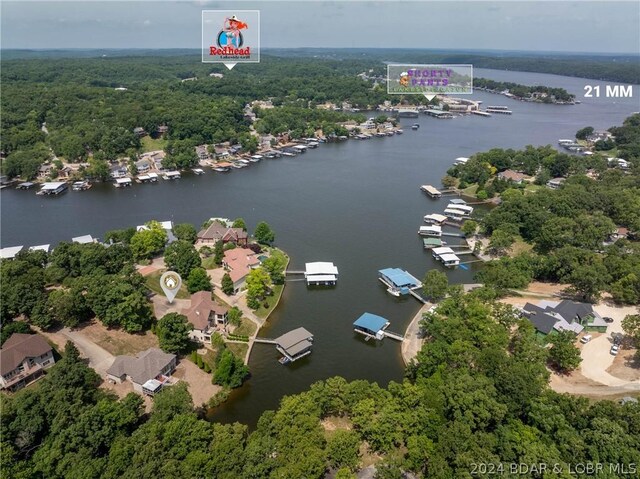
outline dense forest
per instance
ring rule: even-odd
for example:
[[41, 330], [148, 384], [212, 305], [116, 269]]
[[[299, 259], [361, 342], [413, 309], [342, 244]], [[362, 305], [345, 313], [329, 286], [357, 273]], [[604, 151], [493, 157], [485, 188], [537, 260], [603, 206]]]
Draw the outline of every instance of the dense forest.
[[575, 99], [575, 95], [568, 93], [564, 88], [554, 88], [538, 85], [532, 86], [528, 86], [510, 82], [500, 82], [483, 78], [474, 78], [474, 87], [497, 91], [507, 90], [518, 99], [527, 99], [536, 94], [542, 94], [546, 96], [541, 97], [540, 101], [544, 103], [552, 103], [556, 101], [570, 102]]
[[[277, 134], [290, 127], [294, 137], [322, 127], [328, 133], [344, 134], [337, 124], [346, 119], [343, 113], [330, 111], [308, 112], [317, 105], [328, 102], [338, 105], [348, 101], [355, 108], [373, 108], [387, 100], [398, 101], [398, 97], [386, 94], [384, 56], [392, 53], [384, 50], [355, 57], [346, 49], [342, 58], [306, 58], [290, 52], [283, 56], [265, 55], [262, 62], [229, 71], [220, 66], [200, 63], [198, 57], [191, 54], [176, 56], [174, 52], [125, 57], [125, 52], [110, 52], [102, 57], [65, 58], [56, 55], [24, 54], [29, 58], [21, 58], [20, 51], [4, 55], [0, 77], [3, 86], [1, 127], [2, 132], [3, 173], [10, 177], [35, 178], [40, 165], [57, 157], [68, 162], [90, 162], [81, 172], [88, 178], [102, 180], [109, 179], [109, 162], [122, 157], [134, 158], [142, 149], [140, 138], [133, 130], [139, 127], [154, 137], [160, 126], [168, 126], [166, 167], [190, 168], [198, 161], [192, 149], [196, 145], [229, 142], [255, 148], [251, 134], [251, 121], [244, 116], [244, 106], [251, 101], [269, 99], [276, 108], [270, 112], [263, 111], [259, 132]], [[595, 62], [607, 71], [623, 72], [637, 81], [637, 65], [631, 62], [613, 63], [603, 59]], [[410, 61], [471, 62], [473, 57], [462, 55], [418, 54]], [[540, 71], [559, 73], [551, 66], [564, 65], [564, 61], [540, 60], [544, 66]], [[411, 103], [426, 104], [427, 100], [418, 94], [400, 99]], [[547, 88], [548, 92], [562, 99], [571, 97], [563, 89]], [[505, 68], [512, 68], [515, 57], [494, 59]], [[478, 66], [499, 67], [485, 64], [486, 58]], [[516, 91], [530, 89], [515, 85]], [[56, 173], [63, 163], [56, 163]], [[223, 74], [221, 79], [210, 74]], [[395, 61], [403, 61], [405, 53]]]
[[[498, 261], [488, 263], [478, 276], [481, 281], [499, 288], [524, 288], [534, 279], [570, 284], [577, 294], [590, 301], [598, 299], [603, 292], [609, 292], [616, 302], [631, 304], [640, 303], [640, 244], [637, 240], [640, 229], [640, 114], [635, 114], [624, 121], [623, 125], [609, 129], [615, 136], [615, 149], [611, 152], [628, 160], [631, 168], [624, 170], [611, 167], [606, 157], [601, 154], [586, 156], [568, 155], [549, 147], [528, 147], [521, 151], [496, 149], [476, 154], [464, 165], [454, 167], [448, 173], [458, 181], [459, 186], [477, 185], [478, 196], [485, 198], [500, 194], [500, 204], [478, 220], [481, 232], [490, 238], [489, 249], [503, 255], [518, 240], [533, 246], [531, 250], [512, 257], [504, 256]], [[515, 183], [497, 178], [496, 174], [507, 169], [514, 169], [536, 177], [533, 185]], [[544, 186], [551, 177], [567, 178], [560, 190], [550, 190]], [[609, 237], [620, 226], [630, 231], [628, 237], [612, 242]]]
[[615, 469], [597, 477], [620, 477], [615, 468], [640, 463], [640, 408], [637, 404], [597, 401], [557, 394], [548, 388], [547, 349], [540, 344], [529, 321], [517, 319], [510, 307], [494, 302], [495, 292], [486, 288], [467, 294], [452, 287], [450, 294], [421, 324], [427, 341], [402, 382], [383, 387], [362, 380], [350, 382], [338, 377], [313, 384], [307, 392], [283, 398], [278, 410], [264, 412], [254, 432], [240, 424], [208, 423], [194, 406], [184, 385], [168, 387], [155, 397], [151, 414], [143, 413], [141, 398], [133, 393], [120, 400], [99, 387], [100, 377], [83, 363], [74, 346], [68, 343], [62, 358], [42, 381], [10, 397], [1, 395], [2, 476], [9, 478], [195, 478], [321, 478], [330, 469], [343, 479], [355, 477], [354, 472], [365, 464], [376, 464], [378, 479], [403, 478], [408, 471], [420, 477], [446, 478], [487, 477], [486, 469], [509, 471], [512, 464], [546, 464], [554, 470], [553, 476], [533, 471], [518, 477], [573, 477], [569, 472], [570, 464], [594, 462]]

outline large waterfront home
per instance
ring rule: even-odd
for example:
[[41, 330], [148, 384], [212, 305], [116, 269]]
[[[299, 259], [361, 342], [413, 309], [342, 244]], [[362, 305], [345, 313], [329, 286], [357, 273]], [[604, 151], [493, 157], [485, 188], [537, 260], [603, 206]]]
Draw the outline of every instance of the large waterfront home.
[[233, 242], [239, 246], [246, 246], [248, 242], [248, 233], [241, 228], [231, 228], [223, 225], [216, 221], [215, 221], [208, 227], [200, 231], [197, 237], [199, 243], [206, 244], [214, 244], [221, 239], [223, 243]]
[[564, 300], [559, 302], [547, 301], [540, 301], [537, 305], [530, 303], [526, 303], [522, 309], [525, 317], [531, 321], [539, 334], [545, 336], [555, 331], [572, 331], [577, 334], [585, 330], [589, 331], [606, 332], [607, 328], [607, 324], [603, 318], [594, 310], [592, 304], [576, 302], [568, 300]]
[[0, 388], [15, 391], [22, 388], [43, 375], [45, 369], [51, 367], [55, 362], [51, 347], [44, 338], [36, 334], [27, 334], [15, 333], [7, 339], [0, 350]]
[[219, 327], [224, 328], [227, 323], [228, 308], [226, 306], [217, 304], [212, 298], [211, 292], [207, 291], [201, 291], [191, 295], [191, 304], [189, 308], [182, 311], [182, 314], [186, 316], [189, 323], [193, 325], [193, 329], [189, 334], [190, 338], [197, 341], [210, 343], [213, 332]]
[[260, 261], [255, 253], [251, 250], [247, 248], [235, 248], [230, 250], [225, 251], [222, 263], [224, 268], [227, 270], [234, 284], [234, 292], [237, 293], [244, 287], [246, 277], [252, 269], [256, 268], [260, 265]]

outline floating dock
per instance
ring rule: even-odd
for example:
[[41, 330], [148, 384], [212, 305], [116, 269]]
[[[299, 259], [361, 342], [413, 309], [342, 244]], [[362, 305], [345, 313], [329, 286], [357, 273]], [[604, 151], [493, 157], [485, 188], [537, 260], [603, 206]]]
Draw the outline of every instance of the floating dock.
[[486, 117], [490, 117], [492, 116], [491, 113], [486, 112], [477, 110], [472, 110], [471, 113], [479, 116]]
[[423, 185], [419, 188], [432, 198], [439, 198], [442, 196], [442, 192], [440, 191], [436, 188], [430, 185]]
[[300, 327], [274, 339], [266, 338], [261, 338], [255, 337], [254, 343], [271, 344], [275, 345], [277, 350], [283, 355], [278, 361], [282, 364], [287, 364], [298, 360], [310, 354], [313, 341], [313, 334], [304, 328]]

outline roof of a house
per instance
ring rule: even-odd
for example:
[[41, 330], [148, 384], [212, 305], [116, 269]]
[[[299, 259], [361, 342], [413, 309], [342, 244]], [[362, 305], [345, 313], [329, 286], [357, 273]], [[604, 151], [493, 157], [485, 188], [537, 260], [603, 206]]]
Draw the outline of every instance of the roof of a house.
[[420, 283], [417, 279], [407, 272], [398, 268], [387, 268], [385, 269], [379, 270], [379, 273], [383, 275], [387, 278], [396, 286], [418, 285]]
[[197, 237], [200, 239], [213, 240], [236, 241], [249, 238], [247, 232], [240, 228], [228, 228], [215, 221], [209, 226], [209, 227], [199, 232]]
[[596, 316], [591, 304], [574, 302], [569, 300], [562, 300], [559, 305], [554, 308], [554, 311], [561, 315], [566, 320], [570, 322], [577, 318], [582, 319], [588, 316]]
[[544, 334], [549, 334], [553, 329], [555, 325], [558, 320], [558, 318], [545, 313], [543, 312], [537, 311], [529, 316], [529, 319], [533, 324], [537, 330]]
[[293, 356], [304, 350], [311, 346], [311, 341], [314, 335], [304, 328], [300, 327], [285, 334], [275, 339], [276, 344], [286, 351], [289, 355]]
[[386, 324], [390, 323], [386, 319], [380, 316], [371, 313], [365, 312], [353, 323], [354, 326], [366, 329], [370, 331], [377, 332], [383, 329]]
[[117, 356], [111, 366], [107, 371], [107, 374], [118, 377], [126, 375], [130, 377], [135, 384], [143, 384], [149, 380], [157, 377], [166, 366], [176, 359], [176, 355], [167, 353], [157, 348], [151, 348], [141, 353], [138, 357], [124, 356]]
[[502, 178], [518, 182], [523, 180], [523, 179], [527, 176], [523, 174], [510, 169], [506, 169], [508, 170], [503, 171], [498, 174], [499, 177]]
[[211, 293], [207, 291], [201, 291], [191, 295], [191, 306], [187, 309], [183, 310], [182, 314], [186, 316], [188, 321], [198, 330], [205, 330], [208, 325], [211, 312], [217, 315], [223, 315], [228, 312], [228, 308], [225, 306], [217, 304], [211, 297]]
[[5, 341], [0, 352], [0, 374], [4, 375], [12, 371], [27, 358], [32, 357], [37, 357], [51, 351], [52, 347], [48, 344], [44, 338], [37, 334], [29, 334], [15, 333]]
[[224, 262], [232, 269], [229, 272], [230, 277], [234, 283], [245, 277], [250, 271], [252, 266], [257, 266], [260, 262], [255, 253], [251, 250], [247, 248], [235, 248], [224, 252]]

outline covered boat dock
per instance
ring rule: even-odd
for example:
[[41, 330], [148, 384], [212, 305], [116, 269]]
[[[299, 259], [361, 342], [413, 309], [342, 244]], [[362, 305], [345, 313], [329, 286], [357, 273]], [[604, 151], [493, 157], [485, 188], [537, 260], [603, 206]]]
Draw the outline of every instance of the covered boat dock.
[[284, 356], [279, 360], [283, 364], [293, 362], [311, 353], [311, 349], [313, 342], [313, 334], [304, 328], [300, 327], [285, 334], [275, 339], [276, 349]]
[[308, 285], [335, 285], [338, 277], [338, 268], [331, 262], [311, 262], [305, 264], [305, 276]]
[[387, 291], [391, 294], [395, 296], [410, 294], [410, 290], [421, 285], [421, 282], [416, 278], [406, 271], [396, 268], [388, 268], [379, 270], [379, 280], [388, 287]]

